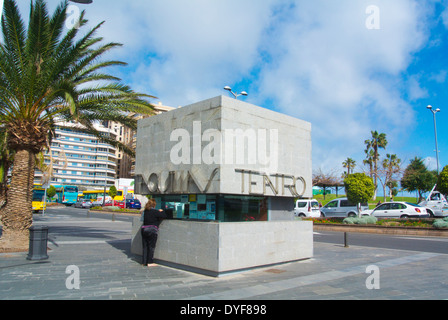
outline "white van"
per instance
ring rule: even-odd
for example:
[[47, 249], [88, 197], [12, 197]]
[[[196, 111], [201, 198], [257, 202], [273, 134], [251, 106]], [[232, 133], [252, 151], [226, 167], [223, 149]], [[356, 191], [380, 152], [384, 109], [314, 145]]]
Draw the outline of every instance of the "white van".
[[294, 211], [294, 215], [297, 217], [319, 217], [322, 215], [321, 214], [318, 201], [313, 199], [300, 199], [302, 200], [297, 200], [295, 206]]
[[[321, 212], [324, 217], [356, 217], [358, 214], [357, 205], [349, 202], [347, 198], [339, 198], [331, 201], [321, 208], [320, 207]], [[362, 203], [360, 212], [369, 209], [368, 203]]]
[[448, 216], [448, 203], [446, 199], [443, 194], [442, 195], [439, 191], [435, 191], [435, 186], [428, 196], [425, 200], [419, 203], [420, 206], [425, 207], [426, 207], [427, 211], [431, 218], [432, 217], [444, 217]]

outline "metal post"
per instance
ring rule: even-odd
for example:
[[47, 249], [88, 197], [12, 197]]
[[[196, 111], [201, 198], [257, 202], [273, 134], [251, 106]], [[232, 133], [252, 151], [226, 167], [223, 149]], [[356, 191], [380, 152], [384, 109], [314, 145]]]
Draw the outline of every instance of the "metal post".
[[349, 247], [348, 242], [348, 233], [346, 232], [344, 232], [344, 247], [348, 248]]
[[439, 174], [439, 161], [438, 148], [437, 135], [436, 118], [436, 112], [433, 112], [434, 122], [435, 140], [436, 153], [437, 175]]
[[29, 260], [44, 260], [48, 259], [47, 251], [48, 233], [48, 226], [32, 226], [29, 230], [30, 234], [29, 239], [29, 250], [27, 258]]

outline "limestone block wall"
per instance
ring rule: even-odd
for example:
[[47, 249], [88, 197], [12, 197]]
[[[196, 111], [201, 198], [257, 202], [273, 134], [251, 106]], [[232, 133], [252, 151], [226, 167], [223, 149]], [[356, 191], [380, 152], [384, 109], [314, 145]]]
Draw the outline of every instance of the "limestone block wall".
[[[155, 254], [155, 259], [164, 264], [214, 276], [245, 269], [311, 258], [313, 254], [313, 222], [303, 221], [240, 222], [235, 223], [198, 222], [171, 220], [164, 220], [161, 226]], [[132, 250], [134, 254], [141, 255], [141, 243], [140, 228], [141, 222], [135, 217], [133, 231]]]
[[[296, 198], [298, 194], [292, 194], [288, 186], [295, 184], [300, 195], [306, 198], [312, 197], [312, 159], [311, 124], [305, 121], [234, 99], [219, 96], [152, 117], [139, 120], [138, 125], [136, 157], [136, 193], [149, 194], [190, 194], [197, 193], [220, 194], [259, 195]], [[187, 177], [194, 177], [194, 183], [188, 181]], [[266, 179], [273, 183], [266, 188]], [[300, 181], [293, 180], [300, 177]]]

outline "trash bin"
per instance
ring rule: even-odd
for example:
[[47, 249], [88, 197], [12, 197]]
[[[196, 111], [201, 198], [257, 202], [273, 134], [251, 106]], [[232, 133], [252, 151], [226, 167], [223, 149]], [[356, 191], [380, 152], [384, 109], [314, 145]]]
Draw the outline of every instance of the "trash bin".
[[28, 230], [30, 231], [29, 246], [29, 250], [27, 258], [29, 260], [43, 260], [48, 259], [47, 251], [48, 233], [48, 226], [33, 226]]

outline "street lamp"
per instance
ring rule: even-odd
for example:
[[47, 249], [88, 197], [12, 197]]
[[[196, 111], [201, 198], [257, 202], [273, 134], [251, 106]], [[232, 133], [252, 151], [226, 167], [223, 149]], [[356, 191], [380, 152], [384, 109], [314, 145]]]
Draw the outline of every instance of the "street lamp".
[[249, 95], [246, 93], [248, 92], [243, 91], [239, 94], [233, 92], [231, 88], [229, 86], [225, 86], [224, 89], [230, 92], [235, 98], [235, 99], [239, 98], [237, 97], [242, 95], [245, 96]]
[[438, 148], [437, 136], [436, 119], [436, 113], [442, 111], [438, 108], [434, 110], [432, 106], [428, 104], [427, 109], [429, 109], [433, 114], [434, 123], [435, 141], [436, 152], [437, 170], [437, 176], [439, 173], [439, 165]]

